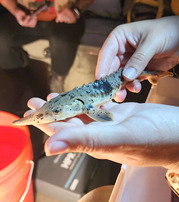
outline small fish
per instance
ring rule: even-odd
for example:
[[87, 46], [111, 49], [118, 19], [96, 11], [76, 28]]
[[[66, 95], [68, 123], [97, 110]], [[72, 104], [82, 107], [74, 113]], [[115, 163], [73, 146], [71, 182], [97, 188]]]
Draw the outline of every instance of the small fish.
[[[128, 82], [122, 79], [122, 69], [120, 69], [105, 77], [83, 86], [74, 88], [73, 90], [60, 94], [56, 97], [45, 103], [42, 107], [32, 114], [29, 115], [13, 122], [13, 124], [18, 125], [27, 125], [40, 124], [54, 122], [62, 120], [82, 114], [86, 114], [87, 115], [94, 120], [99, 121], [113, 121], [113, 115], [108, 111], [98, 108], [103, 104], [113, 99], [118, 90], [125, 87]], [[140, 80], [148, 79], [152, 84], [156, 84], [160, 77], [170, 76], [174, 75], [170, 72], [147, 71], [143, 71], [143, 73], [137, 78]]]

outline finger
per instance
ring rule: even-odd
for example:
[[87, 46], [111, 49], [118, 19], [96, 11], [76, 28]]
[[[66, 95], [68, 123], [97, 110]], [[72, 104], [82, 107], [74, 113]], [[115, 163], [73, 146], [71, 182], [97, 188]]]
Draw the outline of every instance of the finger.
[[35, 112], [37, 110], [29, 110], [24, 113], [24, 117], [29, 115]]
[[[110, 103], [112, 108], [117, 114], [121, 116], [117, 122], [104, 122], [106, 123], [98, 122], [92, 122], [91, 124], [78, 126], [74, 126], [67, 128], [61, 130], [52, 136], [48, 139], [45, 145], [45, 150], [47, 155], [52, 155], [65, 152], [82, 152], [86, 153], [91, 154], [98, 151], [98, 150], [102, 151], [104, 148], [104, 152], [109, 151], [106, 147], [111, 147], [111, 152], [116, 144], [119, 145], [121, 139], [121, 143], [128, 140], [132, 141], [131, 137], [126, 135], [126, 134], [130, 135], [126, 132], [131, 132], [129, 127], [131, 123], [128, 123], [128, 126], [123, 127], [123, 125], [128, 118], [132, 116], [140, 105], [136, 103], [126, 103], [119, 105], [120, 104]], [[127, 128], [130, 131], [126, 131]], [[134, 130], [131, 134], [133, 135]], [[108, 107], [110, 107], [109, 105], [108, 103]]]
[[43, 106], [43, 105], [47, 102], [42, 99], [34, 97], [35, 98], [32, 98], [28, 101], [27, 106], [32, 109], [35, 110], [37, 110]]
[[146, 37], [139, 45], [134, 53], [128, 61], [125, 66], [123, 71], [123, 75], [125, 78], [125, 79], [130, 81], [133, 80], [138, 77], [141, 73], [146, 67], [153, 56], [154, 56], [155, 52], [155, 46], [151, 39], [148, 36], [147, 40]]
[[54, 123], [42, 124], [34, 124], [35, 128], [36, 127], [45, 133], [49, 136], [51, 136], [56, 133], [61, 131], [61, 130], [65, 128], [69, 128], [76, 125], [77, 124], [65, 122], [52, 122]]
[[[120, 147], [133, 142], [136, 143], [136, 140], [143, 132], [140, 131], [139, 127], [134, 124], [130, 127], [131, 124], [126, 117], [126, 121], [127, 123], [123, 122], [119, 124], [115, 122], [111, 122], [103, 123], [95, 122], [92, 124], [81, 126], [76, 126], [68, 128], [63, 129], [58, 132], [52, 136], [46, 141], [45, 146], [45, 151], [47, 156], [58, 154], [66, 152], [77, 152], [86, 153], [93, 156], [97, 155], [100, 153], [110, 153], [119, 149]], [[134, 131], [137, 129], [137, 132]], [[144, 139], [145, 142], [145, 136]]]
[[109, 74], [113, 73], [113, 72], [118, 70], [120, 66], [120, 61], [118, 56], [115, 56], [112, 62], [111, 67], [109, 70]]
[[82, 121], [80, 119], [76, 118], [71, 118], [73, 119], [70, 119], [65, 122], [59, 121], [61, 122], [56, 122], [45, 124], [41, 124], [33, 125], [36, 127], [41, 130], [49, 136], [50, 136], [60, 131], [65, 128], [69, 128], [71, 127], [84, 125]]
[[[32, 109], [37, 110], [43, 106], [46, 102], [47, 101], [42, 100], [44, 99], [33, 97], [35, 98], [32, 98], [28, 101], [27, 106]], [[52, 93], [48, 95], [47, 98], [48, 101], [55, 97], [59, 95], [58, 93]]]
[[25, 15], [27, 16], [23, 19], [22, 24], [24, 26], [28, 26], [30, 18], [30, 16], [29, 15]]
[[78, 125], [83, 125], [83, 123], [81, 119], [74, 117], [76, 118], [72, 118], [66, 121], [68, 122], [69, 123], [70, 123]]
[[[101, 127], [97, 127], [94, 125], [84, 125], [86, 126], [77, 127], [73, 127], [64, 129], [57, 133], [52, 136], [46, 141], [45, 148], [46, 155], [53, 155], [58, 153], [69, 152], [77, 152], [92, 153], [94, 149], [98, 149], [104, 146], [105, 143], [103, 142], [104, 138], [100, 136], [102, 135], [101, 131]], [[105, 141], [108, 141], [108, 137], [107, 139], [106, 137]], [[102, 124], [102, 127], [106, 125], [104, 124]], [[108, 123], [107, 125], [110, 124], [112, 125], [112, 123]], [[105, 132], [108, 133], [108, 130]], [[110, 128], [112, 127], [107, 127]]]
[[133, 80], [135, 81], [126, 84], [126, 88], [130, 91], [134, 93], [139, 93], [141, 90], [142, 86], [139, 80]]
[[37, 22], [37, 17], [36, 16], [32, 18], [30, 16], [29, 23], [29, 27], [33, 28], [34, 27], [36, 26]]
[[57, 15], [55, 21], [57, 23], [61, 21], [61, 16], [59, 15]]
[[[116, 151], [116, 148], [119, 148], [125, 144], [133, 142], [133, 138], [130, 138], [128, 128], [122, 126], [122, 123], [121, 126], [114, 122], [110, 122], [104, 123], [94, 122], [93, 124], [89, 125], [85, 125], [80, 127], [76, 127], [66, 128], [58, 132], [52, 136], [46, 141], [45, 146], [45, 151], [47, 156], [63, 153], [70, 152], [75, 152], [86, 153], [95, 157], [99, 157], [102, 158], [101, 153], [102, 153], [104, 157], [106, 152], [110, 154], [114, 152], [112, 151]], [[126, 134], [128, 134], [127, 138]]]
[[125, 99], [127, 95], [127, 93], [126, 89], [121, 89], [123, 90], [118, 91], [115, 96], [114, 99], [116, 102], [123, 102]]
[[47, 97], [47, 101], [48, 101], [58, 96], [60, 94], [58, 93], [50, 93]]
[[104, 44], [101, 50], [100, 51], [98, 58], [97, 66], [96, 71], [96, 79], [99, 79], [104, 76], [109, 75], [110, 69], [112, 67], [112, 63], [113, 63], [115, 57], [117, 56], [118, 52], [118, 45], [117, 41], [115, 37], [115, 35], [111, 34], [107, 39]]

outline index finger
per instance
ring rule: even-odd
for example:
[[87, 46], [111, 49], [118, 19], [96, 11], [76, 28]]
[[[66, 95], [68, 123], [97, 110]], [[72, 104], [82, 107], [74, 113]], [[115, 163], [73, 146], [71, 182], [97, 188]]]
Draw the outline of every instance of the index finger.
[[[120, 62], [118, 58], [117, 60], [118, 50], [118, 43], [116, 38], [114, 34], [112, 33], [111, 33], [104, 43], [101, 49], [99, 54], [98, 59], [96, 70], [96, 79], [100, 79], [100, 78], [105, 76], [112, 72], [111, 68], [112, 69], [115, 68], [120, 65]], [[114, 64], [115, 62], [115, 66]]]

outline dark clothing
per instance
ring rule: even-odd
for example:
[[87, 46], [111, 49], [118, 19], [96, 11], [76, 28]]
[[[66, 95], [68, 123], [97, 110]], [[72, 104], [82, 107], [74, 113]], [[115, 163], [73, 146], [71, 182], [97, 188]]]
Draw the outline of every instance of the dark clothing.
[[32, 42], [39, 39], [48, 39], [50, 44], [51, 57], [52, 61], [52, 69], [60, 75], [67, 75], [68, 71], [72, 64], [75, 57], [77, 48], [81, 38], [84, 32], [84, 20], [82, 16], [75, 24], [56, 23], [55, 20], [46, 22], [44, 21], [38, 21], [38, 22], [35, 28], [29, 28], [20, 26], [17, 22], [14, 16], [10, 14], [7, 10], [3, 9], [3, 11], [0, 10], [0, 69], [13, 69], [26, 67], [29, 63], [29, 58], [27, 53], [22, 49], [22, 45]]
[[172, 198], [171, 202], [179, 202], [179, 198], [173, 191], [172, 193]]

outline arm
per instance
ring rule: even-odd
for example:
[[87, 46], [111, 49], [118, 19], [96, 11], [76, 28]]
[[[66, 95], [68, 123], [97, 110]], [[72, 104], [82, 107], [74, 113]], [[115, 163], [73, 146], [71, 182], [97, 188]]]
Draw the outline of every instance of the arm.
[[36, 26], [37, 21], [37, 17], [36, 16], [32, 18], [31, 19], [30, 15], [26, 15], [26, 13], [18, 7], [17, 2], [14, 0], [2, 0], [1, 4], [15, 17], [18, 23], [22, 26], [26, 27], [30, 27], [32, 28]]
[[1, 3], [12, 15], [15, 15], [17, 8], [18, 10], [17, 4], [15, 0], [2, 0]]

